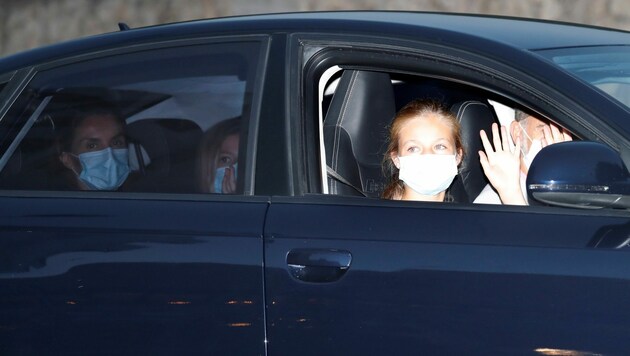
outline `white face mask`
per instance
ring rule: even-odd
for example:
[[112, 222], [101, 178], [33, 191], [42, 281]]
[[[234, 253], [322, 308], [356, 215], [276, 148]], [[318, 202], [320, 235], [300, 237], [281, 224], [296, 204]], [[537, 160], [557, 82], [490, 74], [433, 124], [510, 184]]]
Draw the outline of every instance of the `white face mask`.
[[455, 155], [430, 154], [423, 154], [421, 155], [399, 156], [399, 179], [416, 192], [423, 195], [432, 196], [436, 195], [444, 191], [449, 187], [457, 173], [457, 163]]
[[521, 129], [525, 136], [531, 143], [529, 148], [525, 154], [525, 143], [523, 140], [521, 147], [521, 154], [522, 152], [524, 162], [528, 170], [535, 157], [542, 149], [542, 141], [538, 139], [534, 140], [528, 135], [525, 129], [521, 125]]
[[536, 155], [541, 151], [542, 147], [542, 142], [539, 140], [533, 140], [527, 153], [523, 155], [523, 158], [525, 162], [525, 163], [528, 170]]

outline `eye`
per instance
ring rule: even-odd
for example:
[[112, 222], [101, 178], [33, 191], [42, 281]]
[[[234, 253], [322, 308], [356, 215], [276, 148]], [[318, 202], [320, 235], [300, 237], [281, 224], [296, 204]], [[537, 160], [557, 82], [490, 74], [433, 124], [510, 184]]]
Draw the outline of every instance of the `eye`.
[[444, 144], [440, 144], [442, 143], [435, 145], [434, 148], [436, 151], [441, 151], [448, 150], [448, 146]]
[[231, 165], [233, 160], [232, 159], [230, 156], [226, 155], [221, 155], [218, 160], [220, 165], [222, 166], [226, 166]]
[[96, 150], [94, 149], [98, 148], [98, 144], [94, 142], [89, 142], [86, 144], [86, 148], [89, 150]]
[[420, 148], [417, 146], [412, 146], [408, 147], [406, 151], [409, 153], [416, 153], [420, 152]]
[[111, 146], [114, 147], [118, 148], [120, 147], [124, 147], [126, 146], [126, 142], [125, 138], [116, 138], [112, 141]]

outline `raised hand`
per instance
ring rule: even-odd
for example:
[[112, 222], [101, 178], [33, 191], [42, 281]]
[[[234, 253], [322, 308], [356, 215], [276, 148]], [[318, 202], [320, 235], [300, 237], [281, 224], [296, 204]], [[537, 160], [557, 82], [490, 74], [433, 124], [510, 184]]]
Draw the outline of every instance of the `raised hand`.
[[499, 134], [499, 129], [496, 123], [492, 125], [493, 141], [494, 147], [490, 142], [485, 131], [481, 129], [480, 134], [483, 146], [485, 151], [479, 151], [480, 161], [485, 174], [492, 185], [499, 195], [503, 204], [520, 205], [527, 205], [522, 193], [520, 182], [520, 150], [516, 148], [520, 146], [520, 138], [517, 138], [515, 144], [512, 146], [509, 142], [505, 126], [501, 126], [501, 134]]
[[550, 123], [543, 128], [543, 137], [541, 141], [542, 147], [556, 143], [561, 142], [572, 141], [572, 138], [570, 134], [564, 130], [559, 128], [553, 124]]
[[235, 168], [232, 164], [231, 166], [227, 167], [225, 173], [222, 183], [222, 192], [225, 194], [231, 194], [235, 193], [236, 189], [236, 175]]

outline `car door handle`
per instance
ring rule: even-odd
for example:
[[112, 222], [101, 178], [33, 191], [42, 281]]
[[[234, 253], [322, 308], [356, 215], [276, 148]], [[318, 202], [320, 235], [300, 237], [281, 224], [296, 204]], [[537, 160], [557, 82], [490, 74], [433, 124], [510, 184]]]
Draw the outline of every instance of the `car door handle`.
[[626, 248], [630, 246], [630, 229], [627, 225], [621, 225], [609, 227], [601, 236], [597, 236], [589, 245], [594, 248], [617, 249]]
[[286, 261], [290, 275], [295, 279], [306, 282], [319, 283], [333, 282], [340, 279], [347, 271], [351, 264], [352, 256], [349, 251], [333, 249], [292, 249], [287, 255]]

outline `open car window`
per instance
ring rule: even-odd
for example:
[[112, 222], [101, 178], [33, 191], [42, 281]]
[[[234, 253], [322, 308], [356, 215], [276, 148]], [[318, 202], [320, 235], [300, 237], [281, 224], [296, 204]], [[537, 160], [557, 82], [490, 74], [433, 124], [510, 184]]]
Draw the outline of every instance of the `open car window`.
[[[483, 193], [485, 197], [490, 183], [483, 170], [477, 152], [484, 149], [479, 133], [483, 129], [492, 140], [492, 124], [505, 125], [508, 131], [519, 114], [523, 117], [530, 116], [555, 121], [496, 94], [453, 81], [386, 71], [349, 69], [335, 71], [334, 76], [321, 76], [326, 83], [320, 91], [320, 104], [322, 135], [321, 149], [324, 153], [322, 170], [324, 185], [322, 191], [326, 194], [380, 198], [392, 178], [383, 164], [387, 154], [389, 128], [396, 113], [408, 103], [416, 99], [432, 99], [438, 101], [454, 115], [460, 127], [463, 150], [463, 155], [456, 176], [446, 191], [446, 202], [472, 203]], [[496, 199], [482, 199], [476, 202], [501, 204], [497, 194]], [[530, 142], [525, 142], [523, 148], [526, 152]], [[522, 191], [527, 191], [522, 178]], [[508, 133], [510, 144], [514, 143]], [[523, 136], [523, 140], [532, 140]]]
[[[36, 74], [0, 124], [1, 148], [4, 154], [0, 160], [0, 189], [37, 190], [97, 190], [172, 193], [221, 193], [240, 194], [244, 191], [246, 166], [237, 164], [247, 153], [247, 138], [256, 81], [261, 45], [255, 41], [238, 41], [145, 50], [87, 60], [44, 70]], [[94, 129], [91, 120], [106, 126], [107, 119], [100, 120], [90, 118], [115, 116], [125, 142], [118, 146], [109, 143], [111, 137], [92, 134], [90, 146], [79, 147], [87, 129]], [[112, 147], [113, 153], [103, 152]], [[116, 164], [116, 169], [105, 168]], [[94, 158], [99, 154], [106, 158]]]

